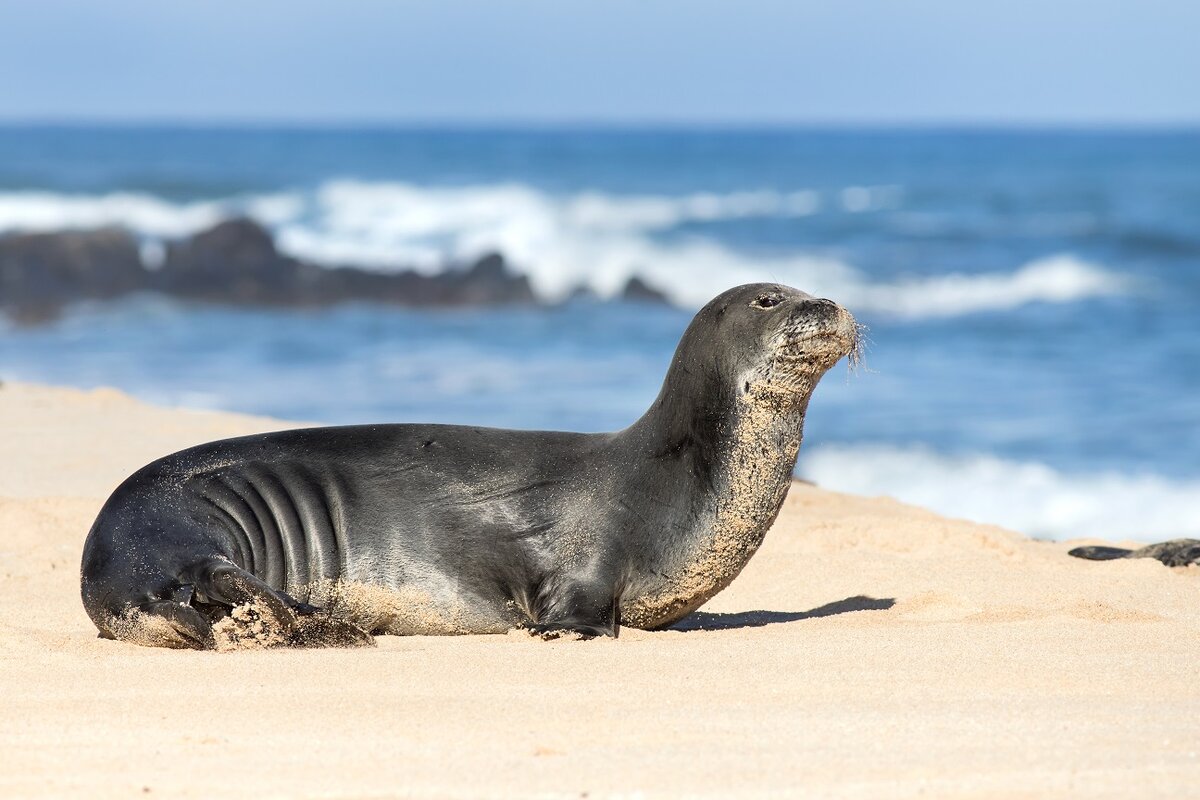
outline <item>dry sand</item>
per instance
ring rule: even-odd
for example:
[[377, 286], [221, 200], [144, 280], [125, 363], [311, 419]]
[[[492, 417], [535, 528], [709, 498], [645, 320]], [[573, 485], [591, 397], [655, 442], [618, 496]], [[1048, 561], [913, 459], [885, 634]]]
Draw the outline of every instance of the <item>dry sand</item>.
[[523, 635], [464, 637], [381, 637], [373, 650], [203, 653], [149, 649], [98, 639], [77, 598], [81, 541], [104, 498], [127, 473], [154, 457], [202, 440], [279, 427], [282, 423], [242, 416], [151, 408], [110, 390], [84, 392], [7, 384], [0, 394], [0, 796], [125, 797], [317, 796], [528, 797], [827, 796], [831, 797], [1200, 796], [1200, 568], [1170, 569], [1149, 560], [1094, 563], [1067, 558], [1068, 544], [1034, 542], [1008, 531], [943, 518], [887, 499], [851, 497], [797, 484], [762, 549], [739, 578], [680, 630], [652, 633], [624, 630], [619, 640], [542, 642]]

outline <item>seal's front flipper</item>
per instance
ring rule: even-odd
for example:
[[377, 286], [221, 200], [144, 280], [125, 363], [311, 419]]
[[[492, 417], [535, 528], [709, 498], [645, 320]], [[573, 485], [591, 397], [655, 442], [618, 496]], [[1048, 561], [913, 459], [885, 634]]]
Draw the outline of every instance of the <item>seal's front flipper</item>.
[[592, 638], [604, 636], [615, 638], [619, 636], [620, 614], [619, 599], [609, 590], [581, 585], [574, 585], [557, 591], [548, 596], [543, 596], [526, 628], [545, 639], [555, 639], [573, 634], [582, 638]]
[[1134, 551], [1128, 549], [1104, 546], [1085, 546], [1070, 550], [1068, 554], [1075, 557], [1092, 560], [1112, 560], [1122, 558], [1129, 557]]

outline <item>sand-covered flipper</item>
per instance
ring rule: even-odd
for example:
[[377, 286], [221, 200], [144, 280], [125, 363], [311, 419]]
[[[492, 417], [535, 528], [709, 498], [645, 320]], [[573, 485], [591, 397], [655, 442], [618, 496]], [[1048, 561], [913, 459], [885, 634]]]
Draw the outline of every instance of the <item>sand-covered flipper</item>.
[[229, 562], [215, 560], [203, 566], [196, 577], [195, 587], [198, 601], [230, 609], [227, 615], [212, 625], [216, 649], [260, 649], [282, 647], [349, 647], [374, 645], [374, 637], [351, 624], [335, 618], [327, 611], [294, 600], [286, 594], [272, 590], [267, 584], [250, 573]]

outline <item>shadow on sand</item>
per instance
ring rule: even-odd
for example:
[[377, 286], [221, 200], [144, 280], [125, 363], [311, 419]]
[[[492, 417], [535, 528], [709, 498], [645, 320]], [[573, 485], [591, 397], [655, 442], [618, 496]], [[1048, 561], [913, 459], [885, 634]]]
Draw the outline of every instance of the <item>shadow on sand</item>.
[[895, 598], [874, 598], [860, 595], [833, 602], [807, 611], [795, 612], [768, 611], [762, 610], [728, 613], [695, 612], [669, 627], [668, 630], [692, 631], [700, 630], [704, 631], [759, 627], [780, 623], [784, 623], [861, 611], [887, 610], [895, 605]]

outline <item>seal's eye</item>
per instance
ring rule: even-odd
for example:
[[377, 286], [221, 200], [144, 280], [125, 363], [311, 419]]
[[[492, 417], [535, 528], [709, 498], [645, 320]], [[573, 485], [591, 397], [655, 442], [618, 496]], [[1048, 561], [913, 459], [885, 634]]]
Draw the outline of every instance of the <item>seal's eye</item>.
[[766, 309], [772, 308], [780, 304], [782, 300], [778, 295], [764, 294], [752, 301], [750, 305], [757, 308]]

